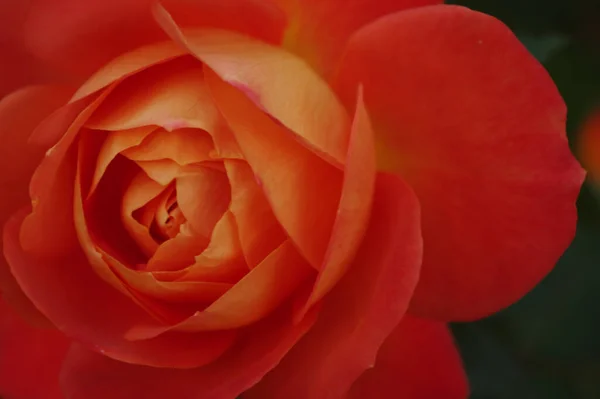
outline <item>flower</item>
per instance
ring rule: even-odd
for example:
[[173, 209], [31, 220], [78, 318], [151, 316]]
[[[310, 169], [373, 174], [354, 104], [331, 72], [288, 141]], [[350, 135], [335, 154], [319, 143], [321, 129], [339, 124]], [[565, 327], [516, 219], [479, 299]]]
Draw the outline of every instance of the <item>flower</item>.
[[[25, 324], [3, 306], [0, 346], [19, 359], [8, 379], [0, 379], [0, 393], [19, 399], [33, 396], [30, 377], [38, 355], [52, 366], [40, 372], [41, 394], [72, 399], [117, 398], [335, 398], [348, 397], [465, 398], [468, 386], [446, 322], [483, 317], [517, 300], [547, 274], [572, 238], [575, 225], [575, 200], [584, 174], [570, 153], [564, 131], [565, 105], [548, 75], [503, 24], [489, 16], [428, 0], [385, 1], [285, 0], [112, 1], [34, 1], [5, 3], [3, 13], [20, 21], [8, 33], [18, 66], [5, 76], [28, 70], [18, 81], [44, 83], [22, 87], [0, 101], [1, 156], [3, 247], [6, 263], [0, 263], [3, 299], [31, 324]], [[32, 339], [48, 352], [30, 350]]]

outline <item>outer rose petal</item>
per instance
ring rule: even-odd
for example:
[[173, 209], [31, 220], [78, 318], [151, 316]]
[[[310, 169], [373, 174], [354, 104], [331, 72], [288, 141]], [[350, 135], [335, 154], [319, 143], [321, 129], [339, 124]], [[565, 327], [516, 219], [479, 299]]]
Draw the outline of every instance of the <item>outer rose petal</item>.
[[240, 90], [259, 107], [293, 132], [300, 142], [324, 156], [334, 163], [343, 164], [347, 149], [350, 127], [349, 118], [338, 99], [327, 84], [308, 66], [300, 59], [280, 48], [235, 33], [210, 29], [196, 29], [182, 30], [170, 14], [163, 7], [155, 6], [154, 11], [157, 21], [173, 40], [185, 47], [196, 57], [208, 66], [222, 79]]
[[60, 368], [70, 344], [70, 340], [57, 330], [35, 328], [27, 324], [15, 314], [0, 297], [0, 396], [7, 399], [62, 399], [58, 383]]
[[289, 317], [290, 311], [286, 306], [282, 311], [244, 330], [245, 337], [222, 358], [207, 367], [186, 370], [162, 369], [132, 365], [113, 361], [78, 346], [73, 347], [67, 357], [62, 374], [62, 385], [66, 396], [70, 399], [129, 399], [133, 398], [156, 399], [172, 398], [183, 399], [215, 399], [234, 398], [255, 384], [270, 370], [278, 364], [281, 359], [314, 323], [316, 314], [312, 312], [298, 324], [293, 324]]
[[549, 76], [503, 24], [491, 17], [458, 6], [436, 6], [410, 10], [383, 18], [357, 32], [351, 41], [341, 69], [339, 88], [350, 105], [358, 82], [364, 83], [365, 100], [377, 135], [379, 167], [401, 174], [414, 188], [422, 207], [423, 238], [426, 246], [422, 273], [412, 306], [413, 312], [446, 320], [476, 318], [497, 310], [517, 300], [547, 274], [573, 237], [576, 217], [575, 201], [583, 178], [583, 172], [570, 153], [565, 135], [565, 106]]
[[596, 184], [600, 183], [600, 109], [596, 109], [595, 111], [584, 124], [578, 142], [578, 150], [577, 152], [582, 162], [589, 174]]
[[453, 338], [446, 325], [440, 322], [425, 320], [406, 315], [401, 322], [387, 339], [379, 350], [374, 368], [366, 371], [353, 385], [347, 399], [383, 398], [426, 399], [440, 398], [447, 399], [466, 399], [468, 395], [468, 384], [459, 354], [454, 344]]
[[372, 217], [365, 239], [354, 262], [344, 277], [324, 299], [318, 321], [308, 334], [290, 351], [277, 368], [270, 373], [255, 387], [245, 394], [243, 398], [270, 399], [308, 399], [317, 398], [321, 399], [338, 398], [345, 394], [353, 383], [366, 369], [374, 364], [377, 351], [385, 339], [402, 318], [417, 282], [422, 252], [422, 243], [419, 226], [419, 209], [417, 200], [410, 188], [394, 175], [380, 174], [377, 181]]
[[[0, 226], [4, 224], [12, 213], [29, 202], [28, 191], [29, 179], [35, 168], [43, 157], [45, 149], [40, 147], [27, 144], [29, 135], [40, 121], [68, 100], [69, 91], [61, 88], [50, 86], [32, 86], [13, 93], [0, 100], [0, 140], [2, 144], [0, 148], [0, 187], [2, 191], [2, 199], [0, 203]], [[24, 295], [9, 270], [4, 258], [0, 256], [0, 289], [6, 300], [22, 314], [30, 320], [44, 323], [45, 319]]]
[[[91, 0], [83, 2], [76, 0], [32, 0], [24, 30], [24, 37], [30, 49], [38, 56], [67, 71], [71, 71], [81, 77], [86, 76], [116, 56], [139, 46], [166, 38], [153, 21], [149, 8], [156, 0]], [[230, 0], [225, 3], [212, 0], [170, 0], [165, 3], [175, 15], [183, 15], [182, 21], [187, 25], [222, 28], [241, 32], [271, 42], [278, 42], [281, 36], [284, 22], [283, 16], [273, 5], [257, 0]]]
[[317, 70], [326, 75], [332, 73], [351, 34], [363, 26], [385, 15], [410, 8], [443, 3], [444, 0], [302, 0], [272, 0], [283, 8], [288, 16], [288, 25], [284, 37], [283, 46], [303, 58]]

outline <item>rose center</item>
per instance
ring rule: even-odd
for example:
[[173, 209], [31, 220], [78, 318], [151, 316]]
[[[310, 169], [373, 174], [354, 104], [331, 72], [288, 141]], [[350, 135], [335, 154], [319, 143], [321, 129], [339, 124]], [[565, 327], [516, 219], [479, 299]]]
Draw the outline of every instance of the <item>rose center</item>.
[[186, 219], [181, 210], [177, 201], [176, 191], [174, 190], [169, 196], [165, 204], [157, 209], [154, 219], [150, 228], [150, 233], [157, 242], [161, 243], [176, 236], [180, 232], [182, 225], [186, 223]]

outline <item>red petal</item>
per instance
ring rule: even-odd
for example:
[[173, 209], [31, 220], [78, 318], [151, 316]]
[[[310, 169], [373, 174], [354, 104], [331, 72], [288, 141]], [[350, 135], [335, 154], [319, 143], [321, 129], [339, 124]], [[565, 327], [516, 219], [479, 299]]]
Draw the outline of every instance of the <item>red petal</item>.
[[172, 398], [185, 399], [213, 399], [234, 398], [253, 385], [265, 374], [279, 363], [281, 359], [312, 325], [315, 319], [314, 311], [299, 324], [291, 323], [287, 306], [281, 313], [253, 326], [246, 330], [243, 339], [222, 358], [209, 366], [190, 370], [161, 369], [131, 365], [114, 361], [88, 351], [80, 347], [74, 347], [68, 355], [63, 370], [63, 387], [66, 397], [73, 399], [129, 399], [133, 398], [156, 399]]
[[[2, 193], [2, 199], [0, 203], [0, 226], [6, 222], [12, 213], [30, 202], [28, 195], [28, 189], [30, 178], [35, 168], [43, 158], [45, 148], [28, 144], [27, 140], [34, 128], [48, 115], [67, 101], [69, 93], [63, 89], [51, 86], [34, 86], [19, 90], [5, 97], [0, 100], [0, 139], [2, 143], [0, 147], [0, 186]], [[0, 289], [5, 299], [31, 322], [46, 324], [47, 320], [35, 308], [22, 292], [11, 273], [3, 257], [0, 257]]]
[[600, 109], [596, 109], [585, 122], [581, 130], [577, 145], [578, 149], [577, 153], [590, 176], [596, 183], [600, 183]]
[[63, 399], [59, 386], [59, 373], [65, 356], [70, 344], [70, 340], [57, 330], [35, 328], [27, 324], [15, 314], [0, 297], [0, 354], [0, 395], [5, 398], [24, 399]]
[[90, 266], [84, 255], [79, 251], [70, 252], [63, 257], [41, 259], [23, 251], [17, 239], [19, 226], [24, 217], [24, 211], [14, 217], [5, 225], [3, 241], [5, 256], [15, 277], [25, 293], [40, 311], [62, 331], [71, 337], [108, 356], [122, 361], [161, 367], [193, 367], [203, 363], [210, 356], [217, 357], [231, 345], [235, 335], [233, 331], [214, 333], [193, 334], [169, 333], [152, 340], [129, 342], [124, 337], [125, 332], [137, 324], [147, 325], [156, 321], [128, 298], [100, 279]]
[[459, 354], [456, 348], [451, 334], [446, 325], [440, 322], [425, 320], [406, 315], [400, 323], [386, 340], [377, 355], [375, 367], [365, 372], [354, 384], [347, 398], [352, 399], [379, 398], [428, 399], [436, 398], [453, 399], [466, 399], [468, 395], [468, 383]]
[[357, 32], [350, 44], [342, 68], [339, 88], [350, 105], [358, 83], [364, 83], [365, 102], [376, 128], [379, 167], [401, 174], [416, 192], [422, 207], [423, 236], [426, 248], [422, 273], [412, 306], [415, 312], [445, 320], [477, 318], [498, 310], [519, 299], [548, 273], [574, 236], [576, 215], [575, 203], [584, 173], [571, 154], [565, 136], [565, 106], [549, 76], [506, 27], [494, 18], [456, 6], [432, 6], [399, 13], [381, 19]]
[[[154, 0], [90, 0], [83, 3], [78, 0], [33, 0], [28, 10], [28, 16], [24, 30], [25, 40], [36, 55], [67, 71], [75, 72], [79, 77], [85, 77], [115, 57], [139, 46], [165, 39], [164, 36], [153, 20], [149, 9]], [[205, 26], [238, 31], [271, 42], [279, 42], [283, 28], [284, 16], [270, 3], [257, 0], [231, 0], [226, 3], [210, 0], [187, 1], [183, 0], [169, 0], [165, 2], [175, 15], [180, 16], [186, 25], [195, 26]]]
[[399, 322], [408, 306], [409, 301], [417, 282], [422, 251], [422, 243], [420, 234], [418, 202], [410, 188], [393, 175], [380, 174], [378, 178], [372, 216], [367, 234], [353, 265], [331, 293], [325, 297], [318, 321], [308, 334], [293, 348], [276, 369], [269, 374], [247, 394], [249, 398], [284, 398], [289, 399], [340, 398], [363, 371], [374, 364], [376, 353], [385, 339]]
[[[443, 3], [443, 0], [304, 0], [273, 0], [285, 9], [289, 20], [284, 39], [283, 46], [303, 58], [318, 71], [327, 76], [333, 73], [341, 56], [349, 38], [356, 30], [378, 18], [394, 12], [416, 7]], [[384, 47], [389, 48], [386, 43]]]
[[373, 132], [370, 124], [369, 117], [364, 107], [363, 98], [361, 89], [357, 103], [348, 152], [341, 197], [334, 226], [324, 261], [317, 280], [303, 311], [316, 303], [332, 289], [338, 281], [342, 278], [352, 261], [368, 226], [375, 186], [376, 172], [376, 164]]
[[231, 32], [211, 30], [189, 30], [181, 31], [171, 16], [162, 7], [156, 6], [155, 13], [157, 20], [169, 35], [215, 72], [225, 81], [238, 88], [259, 106], [292, 131], [301, 142], [339, 164], [343, 164], [347, 149], [349, 134], [349, 118], [339, 101], [328, 85], [303, 61], [280, 48]]

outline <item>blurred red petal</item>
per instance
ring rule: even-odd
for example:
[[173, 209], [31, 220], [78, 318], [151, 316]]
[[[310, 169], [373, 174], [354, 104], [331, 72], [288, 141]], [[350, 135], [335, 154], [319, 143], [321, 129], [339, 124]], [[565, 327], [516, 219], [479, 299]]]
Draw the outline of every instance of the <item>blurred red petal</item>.
[[361, 246], [354, 263], [344, 277], [324, 299], [318, 321], [308, 334], [296, 345], [277, 367], [243, 397], [252, 398], [284, 398], [289, 399], [338, 398], [347, 392], [354, 381], [368, 368], [374, 364], [378, 349], [403, 316], [417, 282], [421, 260], [422, 246], [419, 224], [420, 213], [417, 200], [410, 188], [394, 175], [379, 174], [376, 184], [376, 191], [371, 221], [364, 241]]
[[600, 109], [596, 109], [588, 118], [583, 125], [581, 132], [578, 138], [577, 147], [577, 151], [582, 163], [595, 183], [600, 183]]
[[[15, 92], [5, 97], [0, 100], [0, 139], [2, 143], [0, 150], [0, 184], [2, 191], [2, 199], [0, 203], [0, 225], [4, 225], [11, 214], [30, 202], [28, 194], [29, 183], [32, 173], [41, 161], [44, 155], [45, 148], [29, 144], [28, 138], [37, 125], [52, 112], [68, 101], [69, 91], [59, 87], [49, 86], [32, 86]], [[47, 320], [35, 308], [22, 292], [11, 273], [4, 258], [0, 256], [0, 289], [4, 298], [25, 317], [32, 322], [47, 324]]]
[[452, 336], [446, 325], [440, 322], [417, 318], [406, 314], [400, 323], [386, 340], [378, 352], [374, 368], [367, 370], [353, 385], [346, 398], [350, 399], [381, 398], [426, 399], [438, 398], [451, 399], [467, 399], [469, 390], [467, 378]]
[[423, 236], [426, 249], [421, 277], [411, 306], [414, 312], [444, 320], [473, 319], [501, 309], [519, 299], [548, 273], [573, 238], [576, 216], [575, 203], [583, 177], [583, 171], [570, 153], [565, 133], [565, 106], [555, 86], [543, 68], [502, 23], [491, 17], [456, 6], [434, 6], [406, 11], [385, 17], [358, 31], [352, 39], [342, 65], [339, 86], [343, 98], [352, 104], [357, 84], [364, 84], [365, 102], [376, 128], [379, 167], [402, 175], [415, 191], [422, 207]]
[[314, 324], [316, 313], [312, 312], [299, 324], [292, 324], [289, 307], [284, 307], [281, 311], [267, 319], [248, 328], [237, 344], [224, 356], [209, 366], [186, 370], [162, 369], [132, 365], [114, 361], [76, 346], [68, 354], [62, 374], [62, 385], [66, 396], [71, 399], [129, 399], [133, 398], [156, 399], [172, 398], [185, 399], [213, 399], [234, 398], [255, 384], [270, 370], [277, 365], [289, 350], [310, 328]]
[[34, 328], [23, 321], [0, 299], [0, 361], [0, 394], [4, 399], [63, 399], [59, 386], [59, 374], [64, 359], [71, 342], [68, 338], [57, 330]]

